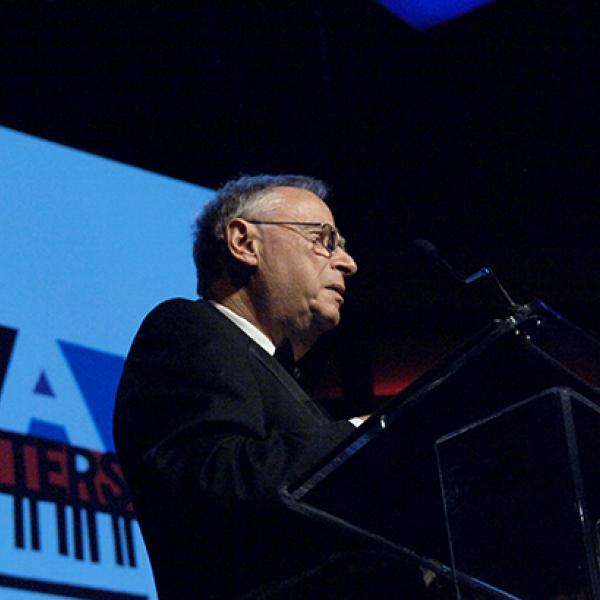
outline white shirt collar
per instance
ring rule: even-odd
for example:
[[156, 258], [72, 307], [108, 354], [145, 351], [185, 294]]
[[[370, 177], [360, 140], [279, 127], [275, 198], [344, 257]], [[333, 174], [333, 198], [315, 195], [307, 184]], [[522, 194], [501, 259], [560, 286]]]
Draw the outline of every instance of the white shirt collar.
[[270, 339], [253, 324], [230, 309], [214, 301], [210, 301], [212, 305], [241, 329], [246, 334], [269, 354], [273, 356], [275, 353], [276, 348]]

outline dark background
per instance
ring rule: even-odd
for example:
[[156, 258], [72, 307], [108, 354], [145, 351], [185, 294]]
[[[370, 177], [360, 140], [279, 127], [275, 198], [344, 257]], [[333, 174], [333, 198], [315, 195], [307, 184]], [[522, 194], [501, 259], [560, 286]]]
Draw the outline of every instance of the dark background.
[[[334, 189], [330, 204], [361, 270], [350, 284], [343, 325], [325, 338], [304, 363], [308, 383], [319, 384], [318, 395], [331, 398], [330, 409], [339, 413], [369, 410], [380, 401], [371, 397], [373, 386], [379, 396], [393, 392], [504, 309], [498, 293], [485, 280], [464, 288], [406, 251], [412, 238], [432, 239], [446, 258], [465, 274], [489, 264], [519, 303], [539, 297], [591, 333], [600, 335], [599, 167], [597, 163], [600, 128], [600, 9], [597, 2], [498, 1], [464, 17], [424, 33], [415, 31], [374, 2], [237, 2], [159, 3], [23, 2], [14, 0], [0, 3], [0, 124], [212, 188], [243, 172], [301, 172], [325, 179]], [[116, 211], [127, 197], [113, 198]], [[334, 399], [343, 388], [346, 403]]]

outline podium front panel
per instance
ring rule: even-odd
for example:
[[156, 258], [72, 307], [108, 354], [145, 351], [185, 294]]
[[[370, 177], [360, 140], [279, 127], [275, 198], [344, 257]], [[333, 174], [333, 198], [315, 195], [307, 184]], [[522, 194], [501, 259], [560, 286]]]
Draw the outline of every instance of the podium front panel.
[[596, 537], [597, 506], [589, 506], [587, 494], [596, 495], [600, 487], [597, 476], [585, 478], [581, 468], [581, 453], [600, 471], [600, 457], [597, 440], [590, 447], [586, 441], [600, 438], [600, 410], [584, 398], [568, 390], [555, 389], [513, 406], [489, 418], [443, 438], [436, 444], [452, 557], [452, 566], [457, 572], [474, 577], [520, 598], [600, 598], [598, 583], [598, 561]]

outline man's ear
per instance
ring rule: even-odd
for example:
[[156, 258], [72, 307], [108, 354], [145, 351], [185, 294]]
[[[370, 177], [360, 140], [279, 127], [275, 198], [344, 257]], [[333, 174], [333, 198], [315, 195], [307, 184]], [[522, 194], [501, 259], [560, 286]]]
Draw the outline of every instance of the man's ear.
[[256, 266], [258, 262], [256, 238], [254, 230], [244, 219], [234, 218], [228, 224], [225, 230], [225, 239], [232, 257], [236, 260], [248, 266]]

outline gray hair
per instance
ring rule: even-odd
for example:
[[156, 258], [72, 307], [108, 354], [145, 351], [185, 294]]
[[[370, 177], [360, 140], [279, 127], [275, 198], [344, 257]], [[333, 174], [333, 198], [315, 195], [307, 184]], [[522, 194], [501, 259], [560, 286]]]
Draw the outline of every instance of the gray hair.
[[236, 217], [249, 218], [262, 208], [270, 207], [277, 199], [269, 194], [275, 187], [292, 187], [308, 190], [324, 201], [328, 192], [327, 186], [321, 181], [310, 177], [298, 175], [268, 175], [263, 174], [251, 176], [245, 175], [224, 184], [216, 193], [215, 197], [196, 218], [194, 230], [193, 255], [197, 274], [197, 293], [203, 296], [213, 283], [227, 271], [235, 281], [237, 275], [239, 280], [239, 266], [232, 260], [225, 241], [225, 231], [229, 222]]

